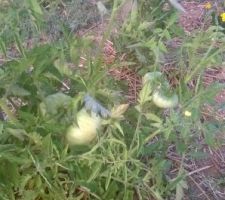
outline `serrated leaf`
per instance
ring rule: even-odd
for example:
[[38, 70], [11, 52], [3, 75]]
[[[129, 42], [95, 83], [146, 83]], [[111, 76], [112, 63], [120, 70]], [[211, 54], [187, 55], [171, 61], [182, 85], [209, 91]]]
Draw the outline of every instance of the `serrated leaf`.
[[43, 113], [46, 113], [54, 115], [58, 113], [58, 109], [62, 108], [66, 108], [72, 103], [72, 99], [71, 97], [64, 94], [60, 92], [53, 94], [46, 97], [44, 100], [40, 105], [41, 108]]
[[23, 196], [24, 194], [23, 199], [25, 200], [36, 199], [38, 196], [39, 195], [38, 192], [31, 190], [25, 190]]
[[182, 180], [177, 184], [176, 189], [176, 200], [182, 200], [184, 196], [184, 189], [188, 189], [188, 186], [186, 181]]
[[115, 181], [112, 181], [109, 186], [108, 188], [109, 189], [105, 191], [102, 199], [108, 199], [106, 200], [110, 199], [108, 200], [114, 199], [114, 197], [118, 195], [118, 190], [120, 190], [119, 186], [118, 185]]
[[40, 15], [44, 14], [43, 13], [41, 8], [37, 0], [26, 0], [27, 3], [31, 9], [31, 10]]
[[46, 157], [52, 157], [53, 155], [53, 146], [52, 141], [51, 134], [49, 134], [43, 138], [42, 141], [42, 146], [43, 146], [42, 150]]
[[20, 177], [17, 164], [11, 162], [7, 160], [3, 160], [1, 161], [0, 170], [0, 183], [2, 183], [9, 186], [16, 186], [19, 182], [19, 175]]
[[24, 136], [27, 134], [25, 130], [21, 129], [16, 129], [8, 128], [6, 129], [7, 133], [8, 133], [20, 140], [23, 141], [24, 140]]
[[92, 167], [92, 173], [88, 180], [86, 181], [89, 183], [93, 181], [99, 174], [102, 167], [102, 163], [98, 162], [100, 163], [96, 163], [95, 166]]
[[22, 43], [21, 38], [17, 32], [15, 31], [14, 35], [15, 41], [17, 48], [21, 54], [22, 55], [25, 57], [25, 51]]
[[123, 200], [133, 200], [134, 196], [134, 191], [130, 190], [126, 190], [124, 196], [123, 195]]
[[22, 176], [20, 180], [20, 187], [23, 191], [31, 178], [32, 180], [32, 175], [31, 174], [27, 174], [23, 176]]
[[121, 126], [118, 122], [115, 122], [114, 125], [119, 131], [124, 137], [124, 133], [123, 130]]
[[138, 100], [140, 105], [142, 105], [148, 101], [150, 101], [152, 97], [151, 96], [152, 89], [150, 84], [146, 83], [146, 85], [145, 83], [139, 94], [139, 100]]
[[159, 48], [161, 51], [166, 53], [167, 52], [167, 48], [166, 47], [162, 41], [159, 41], [158, 44]]
[[107, 190], [111, 181], [112, 173], [112, 171], [110, 170], [107, 175], [106, 180], [105, 186], [105, 190]]
[[41, 145], [42, 143], [42, 136], [39, 134], [35, 132], [34, 132], [27, 134], [27, 135], [31, 141], [37, 145]]
[[215, 139], [215, 137], [214, 132], [209, 131], [211, 130], [205, 129], [204, 133], [205, 141], [208, 145], [212, 147], [213, 146], [216, 144]]
[[138, 26], [138, 31], [142, 31], [150, 28], [154, 23], [153, 22], [149, 22], [145, 21]]
[[135, 51], [137, 58], [140, 63], [145, 63], [146, 64], [147, 63], [147, 59], [143, 53], [138, 49], [136, 47]]
[[154, 121], [160, 123], [162, 123], [162, 120], [156, 115], [152, 113], [149, 113], [145, 114], [145, 117], [149, 120]]
[[27, 90], [16, 84], [14, 85], [13, 85], [10, 87], [8, 92], [10, 92], [8, 93], [14, 96], [18, 96], [22, 97], [25, 96], [29, 96], [30, 94], [31, 93]]
[[69, 67], [63, 60], [57, 59], [54, 63], [54, 65], [62, 75], [71, 76], [72, 75], [72, 71]]
[[129, 104], [122, 104], [118, 106], [113, 108], [111, 112], [111, 117], [114, 118], [121, 118], [128, 108], [129, 106]]

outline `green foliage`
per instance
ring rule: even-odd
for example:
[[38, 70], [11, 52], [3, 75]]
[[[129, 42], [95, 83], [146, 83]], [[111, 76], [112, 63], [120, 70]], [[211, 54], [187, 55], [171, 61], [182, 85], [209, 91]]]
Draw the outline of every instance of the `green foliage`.
[[[172, 10], [162, 13], [162, 6], [165, 1], [151, 0], [134, 1], [129, 20], [124, 25], [115, 43], [122, 53], [127, 53], [129, 59], [138, 66], [137, 73], [144, 77], [144, 74], [156, 75], [162, 69], [160, 63], [161, 55], [170, 52], [164, 42], [174, 37], [182, 37], [183, 43], [178, 52], [187, 57], [179, 56], [178, 65], [175, 72], [178, 84], [171, 89], [168, 76], [164, 76], [148, 82], [144, 81], [138, 97], [138, 101], [133, 105], [124, 104], [127, 100], [121, 93], [125, 93], [122, 83], [113, 79], [108, 73], [106, 64], [102, 62], [101, 51], [95, 43], [87, 37], [78, 38], [71, 33], [79, 27], [79, 23], [70, 25], [74, 19], [80, 21], [84, 13], [77, 19], [74, 13], [70, 10], [69, 15], [70, 21], [63, 23], [63, 18], [57, 22], [59, 11], [56, 9], [65, 6], [69, 10], [69, 5], [73, 5], [76, 10], [80, 5], [85, 10], [94, 9], [76, 1], [52, 1], [21, 0], [0, 5], [0, 46], [4, 62], [0, 65], [0, 108], [7, 116], [7, 120], [0, 121], [0, 199], [47, 199], [51, 200], [74, 199], [117, 199], [121, 200], [152, 199], [160, 200], [172, 197], [178, 200], [184, 198], [184, 192], [187, 188], [186, 171], [181, 160], [178, 176], [172, 178], [168, 175], [173, 166], [171, 161], [167, 157], [167, 151], [173, 145], [177, 154], [183, 158], [187, 155], [191, 155], [199, 144], [194, 142], [203, 135], [206, 143], [211, 146], [219, 145], [215, 134], [225, 127], [217, 122], [203, 121], [201, 111], [205, 103], [212, 103], [215, 96], [225, 85], [217, 83], [205, 88], [202, 82], [204, 70], [213, 65], [221, 65], [224, 61], [222, 57], [224, 37], [216, 26], [212, 26], [205, 32], [196, 33], [194, 37], [184, 36], [182, 30], [177, 24], [177, 14]], [[65, 139], [65, 134], [68, 127], [76, 121], [76, 112], [85, 106], [84, 94], [89, 94], [99, 101], [103, 108], [111, 109], [111, 116], [104, 118], [96, 140], [86, 146], [69, 146]], [[173, 108], [163, 109], [156, 106], [152, 100], [154, 91], [162, 87], [166, 89], [165, 94], [176, 93], [179, 97], [179, 103]], [[37, 39], [43, 32], [48, 33], [46, 20], [56, 26], [48, 29], [59, 28], [58, 40], [53, 41], [49, 39], [48, 43], [34, 43], [30, 49], [23, 44], [28, 38]], [[112, 21], [118, 7], [122, 1], [109, 2], [113, 9]], [[80, 59], [84, 54], [87, 60], [85, 67], [79, 67]], [[13, 51], [12, 46], [16, 47], [15, 55], [10, 55]], [[97, 18], [98, 14], [94, 16], [90, 14], [89, 18]], [[189, 86], [192, 82], [196, 83], [193, 88]], [[86, 24], [90, 22], [84, 20]]]

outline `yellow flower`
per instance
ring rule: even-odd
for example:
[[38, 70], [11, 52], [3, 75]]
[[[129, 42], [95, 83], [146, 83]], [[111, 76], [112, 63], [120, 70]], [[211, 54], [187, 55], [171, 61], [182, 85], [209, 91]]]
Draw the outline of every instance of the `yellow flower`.
[[184, 113], [185, 116], [189, 117], [193, 114], [191, 112], [186, 110]]
[[222, 22], [225, 22], [225, 12], [221, 13], [220, 15]]
[[212, 7], [211, 3], [209, 2], [207, 2], [204, 6], [205, 9], [211, 9]]

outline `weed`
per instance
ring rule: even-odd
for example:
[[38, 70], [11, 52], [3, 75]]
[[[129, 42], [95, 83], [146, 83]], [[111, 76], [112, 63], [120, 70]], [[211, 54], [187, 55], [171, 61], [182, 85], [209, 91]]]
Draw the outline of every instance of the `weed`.
[[[187, 193], [190, 179], [196, 184], [200, 192], [204, 191], [192, 175], [209, 168], [193, 169], [190, 165], [194, 156], [201, 153], [202, 146], [206, 145], [210, 148], [218, 148], [225, 142], [219, 136], [224, 127], [223, 123], [215, 119], [207, 121], [202, 113], [205, 106], [214, 103], [214, 98], [225, 85], [218, 82], [206, 86], [203, 81], [205, 71], [216, 66], [223, 66], [224, 36], [217, 25], [210, 25], [205, 32], [200, 30], [184, 36], [185, 32], [178, 22], [180, 16], [172, 8], [164, 10], [164, 0], [160, 4], [154, 0], [133, 1], [129, 17], [118, 31], [119, 35], [112, 35], [111, 31], [117, 18], [117, 13], [126, 2], [117, 0], [110, 2], [101, 2], [110, 5], [112, 14], [106, 31], [101, 42], [96, 44], [89, 36], [77, 37], [74, 32], [98, 19], [97, 6], [86, 1], [27, 1], [22, 0], [6, 4], [1, 0], [0, 28], [1, 65], [0, 70], [0, 115], [8, 116], [0, 122], [0, 199], [103, 199], [135, 200], [140, 199], [183, 199]], [[71, 124], [79, 134], [85, 129], [90, 129], [90, 124], [99, 128], [94, 129], [95, 138], [87, 139], [88, 143], [79, 145], [75, 142], [67, 141], [66, 133]], [[112, 51], [113, 58], [107, 63], [107, 52], [102, 54], [106, 42], [106, 47]], [[98, 126], [93, 121], [84, 123], [94, 115], [98, 115]], [[85, 116], [81, 120], [78, 113], [82, 109], [86, 109]], [[129, 89], [133, 89], [131, 93], [125, 89], [126, 80]], [[47, 38], [45, 42], [40, 41], [44, 34]], [[32, 46], [25, 45], [31, 38]], [[223, 185], [223, 179], [218, 179], [218, 184]], [[74, 12], [80, 6], [79, 14]], [[113, 49], [110, 41], [110, 37], [114, 43]], [[130, 96], [132, 97], [132, 103], [128, 104]], [[86, 15], [82, 10], [83, 9], [90, 15]], [[215, 155], [219, 152], [211, 150]], [[204, 194], [209, 200], [208, 194]]]

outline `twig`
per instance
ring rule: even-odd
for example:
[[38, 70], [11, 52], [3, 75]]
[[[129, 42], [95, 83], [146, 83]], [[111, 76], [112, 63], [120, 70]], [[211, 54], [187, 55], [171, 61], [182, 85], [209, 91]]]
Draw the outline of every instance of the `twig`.
[[189, 177], [191, 180], [198, 188], [206, 198], [207, 200], [211, 200], [206, 193], [202, 188], [194, 179], [194, 177], [193, 179], [190, 175]]
[[212, 165], [207, 165], [209, 166], [205, 166], [201, 168], [188, 173], [187, 176], [190, 176], [196, 173], [198, 173], [205, 170], [210, 168], [214, 166]]
[[68, 90], [70, 90], [70, 88], [65, 82], [61, 81], [62, 85]]
[[102, 23], [100, 22], [98, 23], [97, 23], [86, 30], [82, 33], [82, 36], [85, 36], [88, 32], [96, 27]]

